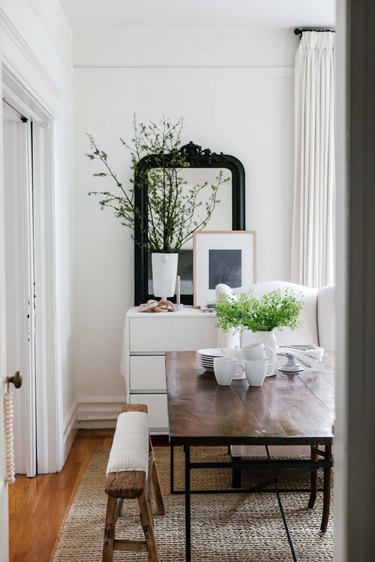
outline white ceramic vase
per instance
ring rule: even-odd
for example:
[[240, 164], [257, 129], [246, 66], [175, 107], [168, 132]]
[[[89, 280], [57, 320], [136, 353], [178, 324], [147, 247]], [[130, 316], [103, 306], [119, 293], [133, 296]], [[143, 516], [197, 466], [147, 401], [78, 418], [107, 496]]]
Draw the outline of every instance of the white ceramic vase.
[[233, 330], [235, 329], [230, 329], [226, 331], [219, 327], [218, 329], [217, 346], [218, 348], [231, 349], [240, 349], [240, 332]]
[[155, 297], [166, 299], [175, 295], [175, 294], [178, 260], [178, 253], [152, 253], [152, 269], [153, 289], [153, 293]]
[[276, 367], [276, 361], [277, 343], [274, 329], [270, 331], [260, 331], [252, 333], [251, 342], [252, 343], [258, 342], [263, 344], [265, 348], [271, 348], [273, 353], [271, 358], [269, 356], [269, 363], [272, 363], [272, 368], [267, 376], [271, 376], [275, 375], [277, 370]]
[[[227, 330], [223, 330], [222, 328], [218, 327], [217, 347], [227, 349], [239, 349], [241, 336], [240, 331], [231, 328]], [[237, 302], [238, 298], [231, 288], [224, 284], [218, 284], [215, 289], [216, 297], [216, 303], [223, 294], [232, 299]]]

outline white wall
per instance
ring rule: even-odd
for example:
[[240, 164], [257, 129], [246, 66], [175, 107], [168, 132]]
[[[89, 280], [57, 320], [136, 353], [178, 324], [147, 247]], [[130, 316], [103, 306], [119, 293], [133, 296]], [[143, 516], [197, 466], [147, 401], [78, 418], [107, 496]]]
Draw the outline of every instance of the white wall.
[[288, 67], [292, 65], [298, 39], [291, 29], [256, 28], [252, 29], [221, 30], [203, 29], [190, 30], [186, 29], [166, 30], [120, 30], [103, 31], [81, 30], [73, 32], [73, 54], [75, 67], [172, 67], [176, 68], [187, 67]]
[[81, 419], [110, 416], [124, 395], [124, 385], [119, 372], [123, 320], [126, 309], [133, 304], [133, 247], [129, 231], [125, 230], [108, 210], [101, 212], [95, 199], [86, 194], [91, 190], [103, 190], [107, 180], [91, 178], [95, 165], [83, 156], [89, 147], [86, 132], [92, 133], [100, 146], [107, 151], [114, 168], [123, 179], [129, 176], [129, 156], [120, 145], [119, 137], [131, 138], [133, 113], [143, 121], [160, 119], [164, 115], [176, 120], [182, 115], [185, 122], [184, 141], [193, 141], [214, 151], [233, 154], [243, 162], [246, 172], [246, 220], [248, 229], [255, 229], [258, 234], [258, 280], [289, 279], [292, 196], [293, 184], [293, 74], [294, 54], [298, 41], [290, 30], [234, 32], [166, 32], [161, 35], [155, 32], [123, 33], [74, 32], [75, 177], [75, 229], [76, 233], [75, 256], [76, 283], [75, 288], [75, 368], [78, 399]]
[[[72, 33], [58, 0], [2, 0], [0, 9], [1, 43], [1, 60], [16, 81], [26, 89], [31, 97], [38, 101], [51, 116], [53, 121], [53, 140], [55, 160], [53, 195], [55, 203], [56, 237], [54, 241], [56, 288], [56, 345], [57, 385], [59, 392], [57, 404], [59, 419], [64, 419], [64, 427], [59, 428], [62, 434], [74, 417], [76, 405], [74, 379], [72, 373], [72, 306], [71, 291], [73, 274], [72, 267], [73, 224], [72, 219], [73, 214], [72, 143]], [[60, 462], [64, 452], [60, 450]]]

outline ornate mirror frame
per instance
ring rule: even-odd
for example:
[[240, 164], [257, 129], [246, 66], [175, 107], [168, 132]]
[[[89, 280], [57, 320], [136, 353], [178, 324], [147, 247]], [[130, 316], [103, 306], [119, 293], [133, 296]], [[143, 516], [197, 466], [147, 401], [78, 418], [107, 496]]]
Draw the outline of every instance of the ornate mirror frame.
[[[135, 176], [135, 205], [140, 211], [141, 220], [136, 220], [134, 238], [134, 270], [135, 274], [134, 283], [135, 306], [154, 297], [148, 293], [148, 265], [149, 253], [144, 249], [143, 245], [147, 236], [148, 220], [144, 212], [147, 207], [147, 201], [148, 191], [146, 170], [161, 166], [159, 161], [151, 154], [138, 161], [137, 169], [141, 172], [138, 176], [139, 180], [137, 182], [137, 172]], [[180, 151], [186, 158], [192, 168], [218, 168], [227, 169], [231, 172], [232, 188], [232, 230], [246, 230], [245, 217], [245, 171], [241, 162], [234, 156], [221, 153], [217, 154], [208, 149], [203, 150], [200, 146], [192, 142], [181, 147]], [[181, 303], [193, 305], [193, 294], [181, 295]], [[171, 158], [167, 155], [165, 160], [167, 165]]]

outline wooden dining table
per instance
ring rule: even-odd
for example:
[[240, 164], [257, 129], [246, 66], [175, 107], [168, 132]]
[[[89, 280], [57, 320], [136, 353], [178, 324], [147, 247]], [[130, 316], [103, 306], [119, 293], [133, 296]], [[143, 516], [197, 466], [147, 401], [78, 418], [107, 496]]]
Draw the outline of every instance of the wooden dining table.
[[[169, 437], [171, 448], [182, 445], [184, 449], [185, 469], [185, 524], [186, 562], [191, 561], [191, 497], [190, 474], [192, 469], [209, 467], [211, 463], [196, 463], [191, 461], [190, 452], [191, 447], [199, 446], [264, 445], [267, 449], [271, 445], [308, 445], [311, 449], [311, 459], [279, 459], [268, 456], [265, 460], [237, 461], [233, 458], [237, 470], [249, 465], [258, 468], [270, 466], [276, 469], [282, 466], [305, 468], [311, 472], [309, 507], [313, 507], [317, 492], [317, 469], [323, 469], [323, 512], [321, 530], [326, 531], [329, 516], [331, 484], [333, 431], [335, 412], [334, 353], [325, 353], [322, 361], [300, 372], [291, 374], [278, 371], [275, 376], [267, 377], [261, 387], [250, 387], [246, 379], [233, 381], [230, 386], [221, 386], [217, 384], [214, 373], [205, 371], [197, 362], [196, 352], [187, 352], [167, 352], [165, 357], [169, 426]], [[232, 462], [220, 463], [224, 468], [234, 467]], [[280, 366], [286, 361], [280, 358]]]

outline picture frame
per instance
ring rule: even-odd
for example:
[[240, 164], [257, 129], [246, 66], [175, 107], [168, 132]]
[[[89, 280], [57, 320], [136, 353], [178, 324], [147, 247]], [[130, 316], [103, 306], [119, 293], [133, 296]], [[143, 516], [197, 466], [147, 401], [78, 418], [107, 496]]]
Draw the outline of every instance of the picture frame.
[[256, 282], [256, 231], [239, 230], [235, 231], [202, 231], [195, 232], [193, 240], [194, 305], [196, 307], [203, 307], [215, 303], [216, 297], [215, 288], [217, 284], [224, 283], [232, 288], [247, 287]]

